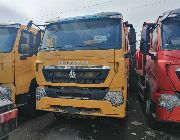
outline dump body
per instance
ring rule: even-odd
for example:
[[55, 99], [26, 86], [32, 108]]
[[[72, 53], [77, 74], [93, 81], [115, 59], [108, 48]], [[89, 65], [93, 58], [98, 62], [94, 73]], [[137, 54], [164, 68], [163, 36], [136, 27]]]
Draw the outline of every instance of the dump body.
[[37, 82], [39, 86], [36, 91], [36, 108], [39, 110], [75, 114], [116, 117], [123, 118], [126, 116], [127, 88], [129, 65], [129, 60], [123, 56], [129, 52], [128, 28], [123, 23], [122, 15], [118, 13], [102, 13], [91, 16], [87, 16], [64, 19], [57, 21], [51, 22], [46, 28], [41, 48], [37, 56], [37, 60], [35, 64]]

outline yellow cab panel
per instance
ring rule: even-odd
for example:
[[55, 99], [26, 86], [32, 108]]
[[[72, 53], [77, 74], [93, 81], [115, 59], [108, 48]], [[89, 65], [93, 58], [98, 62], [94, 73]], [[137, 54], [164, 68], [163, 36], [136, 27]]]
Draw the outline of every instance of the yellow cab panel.
[[128, 73], [129, 64], [128, 57], [125, 57], [125, 53], [128, 56], [129, 51], [128, 28], [123, 22], [122, 15], [119, 13], [99, 13], [94, 15], [64, 19], [58, 21], [54, 21], [47, 26], [45, 32], [42, 45], [38, 53], [36, 63], [35, 61], [36, 79], [39, 86], [36, 88], [36, 108], [39, 110], [43, 110], [53, 112], [100, 116], [105, 116], [123, 118], [126, 116], [127, 91]]
[[[35, 78], [34, 65], [36, 58], [35, 50], [36, 50], [34, 43], [35, 43], [36, 37], [38, 30], [33, 28], [27, 29], [27, 27], [18, 23], [2, 23], [4, 24], [0, 24], [0, 73], [0, 84], [1, 90], [7, 90], [7, 92], [11, 97], [12, 98], [14, 103], [19, 104], [26, 104], [27, 98], [24, 96], [28, 97], [29, 89], [32, 79]], [[19, 98], [18, 94], [22, 96]]]

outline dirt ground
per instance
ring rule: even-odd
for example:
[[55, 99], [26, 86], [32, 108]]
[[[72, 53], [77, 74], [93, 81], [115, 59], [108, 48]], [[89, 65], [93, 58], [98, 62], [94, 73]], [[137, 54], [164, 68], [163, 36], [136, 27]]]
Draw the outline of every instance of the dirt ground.
[[163, 125], [159, 130], [153, 130], [148, 126], [147, 119], [144, 113], [140, 102], [135, 95], [131, 99], [129, 111], [126, 121], [117, 120], [110, 118], [77, 118], [67, 117], [58, 119], [51, 113], [46, 113], [37, 117], [31, 118], [24, 116], [19, 116], [18, 124], [19, 124], [18, 128], [10, 134], [9, 140], [121, 140], [176, 140], [180, 140], [180, 126], [178, 125], [168, 123]]

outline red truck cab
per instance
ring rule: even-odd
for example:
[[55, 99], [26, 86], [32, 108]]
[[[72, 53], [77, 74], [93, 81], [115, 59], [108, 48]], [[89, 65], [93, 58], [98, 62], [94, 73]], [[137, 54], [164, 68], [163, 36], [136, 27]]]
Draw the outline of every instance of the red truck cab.
[[146, 112], [148, 116], [150, 124], [153, 125], [157, 124], [157, 121], [163, 121], [180, 123], [180, 9], [176, 9], [171, 11], [166, 12], [159, 17], [156, 23], [145, 23], [142, 30], [141, 34], [141, 38], [140, 47], [136, 54], [136, 58], [137, 62], [136, 67], [136, 72], [138, 76], [138, 87], [140, 96], [143, 100], [145, 104]]
[[11, 101], [9, 97], [10, 97], [5, 91], [4, 94], [2, 90], [1, 89], [0, 96], [0, 140], [7, 140], [9, 135], [17, 126], [17, 113], [18, 115], [17, 109], [14, 109], [14, 105], [12, 101]]

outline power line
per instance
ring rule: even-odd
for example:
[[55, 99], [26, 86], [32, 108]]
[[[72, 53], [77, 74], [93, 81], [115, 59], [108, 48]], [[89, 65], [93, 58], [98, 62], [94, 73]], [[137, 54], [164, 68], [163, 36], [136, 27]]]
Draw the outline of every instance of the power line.
[[61, 11], [57, 10], [57, 12], [52, 13], [44, 15], [43, 15], [39, 17], [32, 18], [32, 20], [35, 20], [45, 18], [47, 19], [47, 17], [51, 18], [51, 19], [55, 17], [57, 18], [55, 19], [60, 18], [61, 18], [62, 14], [65, 13], [69, 13], [76, 12], [90, 8], [97, 7], [105, 5], [109, 5], [107, 4], [112, 3], [112, 0], [105, 0], [107, 1], [100, 2], [93, 4], [89, 5], [85, 5], [81, 7], [77, 8], [69, 9]]
[[[92, 8], [99, 8], [103, 6], [112, 6], [113, 3], [115, 3], [115, 0], [104, 0], [106, 1], [96, 3], [89, 5], [85, 5], [78, 8], [74, 8], [61, 11], [60, 12], [57, 8], [56, 12], [51, 13], [36, 17], [30, 19], [28, 18], [24, 19], [20, 19], [18, 20], [19, 22], [24, 21], [24, 20], [28, 22], [30, 20], [35, 20], [33, 21], [39, 20], [43, 20], [44, 18], [44, 21], [48, 19], [48, 20], [51, 19], [55, 18], [58, 19], [62, 18], [62, 15], [68, 13], [76, 13], [80, 11]], [[119, 8], [119, 10], [124, 14], [122, 15], [129, 14], [135, 14], [135, 11], [138, 10], [142, 10], [142, 8], [146, 8], [150, 7], [154, 8], [156, 6], [162, 5], [166, 3], [169, 0], [158, 0], [155, 2], [151, 3], [151, 0], [145, 0], [147, 1], [142, 4], [137, 5], [132, 7], [124, 8]]]

